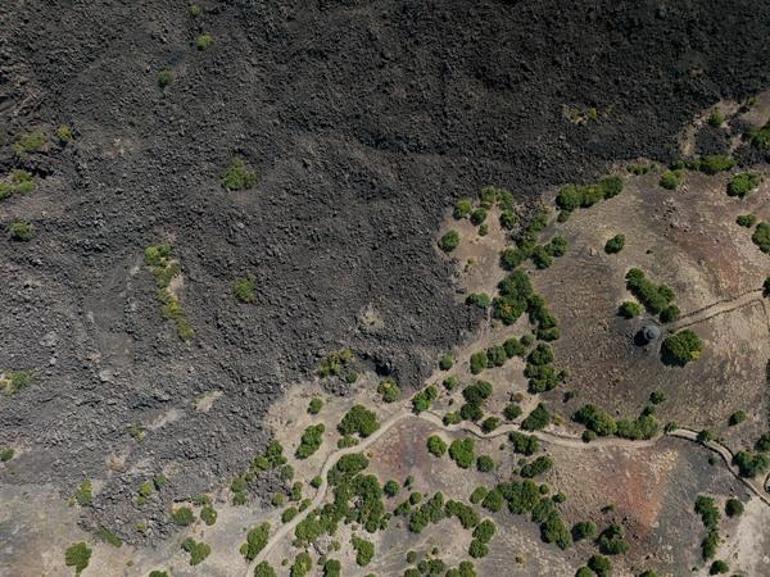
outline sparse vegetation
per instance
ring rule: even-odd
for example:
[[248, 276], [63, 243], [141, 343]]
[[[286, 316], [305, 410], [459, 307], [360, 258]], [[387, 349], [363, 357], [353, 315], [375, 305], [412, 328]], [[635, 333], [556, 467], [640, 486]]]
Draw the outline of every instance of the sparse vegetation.
[[15, 450], [10, 447], [2, 447], [0, 450], [0, 462], [4, 463], [9, 461], [13, 458], [15, 454]]
[[31, 192], [35, 189], [35, 182], [33, 176], [28, 172], [24, 170], [12, 170], [9, 178], [5, 180], [0, 180], [0, 200], [4, 200], [14, 194], [23, 194]]
[[355, 357], [354, 353], [351, 349], [345, 348], [327, 355], [321, 362], [317, 372], [320, 378], [339, 377], [343, 378], [347, 381], [351, 381], [351, 375], [357, 375], [352, 367]]
[[736, 219], [736, 223], [740, 226], [745, 228], [749, 228], [753, 227], [757, 220], [755, 215], [751, 214], [745, 214], [739, 215]]
[[217, 511], [209, 504], [205, 504], [202, 508], [200, 512], [200, 519], [204, 521], [207, 526], [213, 526], [216, 522], [218, 515]]
[[310, 572], [312, 568], [312, 560], [309, 554], [303, 551], [297, 555], [290, 569], [290, 577], [306, 577]]
[[[94, 499], [93, 487], [90, 480], [86, 478], [78, 487], [77, 491], [75, 491], [75, 502], [82, 507], [86, 507], [92, 503]], [[0, 454], [0, 462], [2, 459], [2, 454]]]
[[247, 165], [243, 158], [237, 156], [232, 159], [230, 164], [223, 174], [221, 182], [223, 187], [229, 191], [235, 191], [248, 190], [254, 187], [257, 181], [257, 173]]
[[45, 134], [42, 130], [36, 130], [34, 131], [20, 136], [16, 141], [13, 146], [14, 151], [19, 158], [25, 158], [30, 154], [43, 150], [47, 143], [47, 138]]

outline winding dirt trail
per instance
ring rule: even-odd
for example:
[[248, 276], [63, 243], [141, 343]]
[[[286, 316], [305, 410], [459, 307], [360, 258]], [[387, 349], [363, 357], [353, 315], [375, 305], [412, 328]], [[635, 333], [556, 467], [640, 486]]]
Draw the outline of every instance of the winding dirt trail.
[[328, 489], [328, 473], [338, 460], [345, 455], [362, 452], [381, 438], [392, 428], [406, 419], [420, 419], [428, 422], [440, 429], [449, 432], [466, 432], [480, 439], [493, 439], [515, 431], [532, 435], [545, 443], [576, 450], [598, 450], [604, 448], [619, 447], [633, 450], [653, 447], [667, 435], [696, 443], [716, 453], [721, 457], [731, 474], [763, 502], [770, 507], [770, 499], [764, 493], [764, 487], [758, 487], [753, 480], [741, 477], [737, 469], [732, 463], [734, 454], [727, 447], [716, 441], [702, 443], [697, 440], [697, 432], [689, 429], [679, 428], [646, 440], [637, 441], [613, 437], [600, 437], [586, 444], [579, 436], [553, 431], [539, 431], [531, 432], [523, 430], [520, 425], [512, 423], [501, 426], [491, 432], [485, 433], [474, 423], [462, 423], [455, 425], [445, 425], [438, 414], [430, 410], [416, 415], [405, 406], [382, 423], [379, 429], [356, 446], [340, 449], [327, 456], [319, 473], [322, 480], [309, 507], [289, 522], [283, 525], [271, 536], [263, 549], [249, 565], [244, 573], [244, 577], [251, 577], [256, 565], [267, 558], [276, 546], [304, 519], [324, 502]]

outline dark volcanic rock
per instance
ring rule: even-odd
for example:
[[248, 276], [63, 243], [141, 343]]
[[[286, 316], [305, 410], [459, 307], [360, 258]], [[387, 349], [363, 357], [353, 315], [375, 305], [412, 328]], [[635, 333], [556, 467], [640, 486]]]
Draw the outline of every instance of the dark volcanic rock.
[[[39, 230], [31, 243], [0, 243], [0, 368], [34, 368], [36, 384], [0, 404], [0, 442], [27, 449], [0, 476], [4, 482], [54, 482], [69, 493], [84, 476], [107, 479], [101, 506], [106, 520], [143, 518], [130, 506], [140, 463], [145, 477], [181, 460], [165, 500], [218, 485], [242, 470], [267, 439], [260, 418], [282, 387], [310, 373], [321, 355], [347, 345], [409, 385], [418, 385], [435, 358], [476, 325], [475, 312], [456, 304], [450, 268], [434, 251], [433, 234], [451, 200], [493, 182], [525, 198], [533, 198], [547, 186], [595, 177], [612, 161], [643, 156], [671, 160], [676, 132], [699, 110], [723, 97], [741, 98], [767, 85], [770, 64], [766, 51], [770, 4], [721, 1], [666, 2], [446, 1], [207, 1], [202, 16], [192, 18], [184, 2], [1, 2], [0, 6], [0, 173], [19, 164], [9, 144], [34, 127], [51, 132], [62, 121], [72, 126], [77, 138], [22, 162], [44, 179], [36, 192], [0, 204], [0, 219], [28, 218]], [[140, 262], [144, 246], [168, 238], [186, 274], [181, 301], [198, 334], [190, 346], [182, 345], [160, 315], [153, 280]], [[228, 193], [219, 186], [220, 174], [235, 153], [259, 169], [260, 183], [248, 193]], [[230, 296], [232, 279], [248, 274], [258, 281], [257, 303], [241, 306]], [[134, 442], [127, 430], [132, 423], [152, 424], [173, 409], [182, 415]], [[360, 331], [355, 315], [371, 304], [385, 322], [375, 335]], [[598, 109], [598, 120], [576, 126], [564, 117], [565, 107]], [[213, 388], [225, 392], [208, 413], [193, 410], [192, 400]], [[203, 31], [213, 34], [214, 47], [196, 51], [195, 37]], [[169, 66], [175, 79], [164, 91], [158, 87], [157, 73]], [[121, 455], [125, 462], [107, 473], [108, 455]]]

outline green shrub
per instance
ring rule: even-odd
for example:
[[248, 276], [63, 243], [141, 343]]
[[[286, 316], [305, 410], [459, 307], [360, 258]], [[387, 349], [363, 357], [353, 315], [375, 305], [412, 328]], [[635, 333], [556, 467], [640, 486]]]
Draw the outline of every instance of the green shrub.
[[23, 158], [29, 154], [41, 151], [46, 146], [47, 140], [45, 133], [41, 130], [37, 130], [32, 132], [25, 134], [18, 138], [13, 147], [14, 151], [18, 157]]
[[55, 131], [55, 135], [57, 139], [61, 144], [65, 144], [71, 141], [74, 137], [72, 130], [70, 126], [66, 124], [60, 124]]
[[760, 129], [752, 129], [749, 133], [750, 140], [753, 146], [763, 151], [770, 150], [770, 120]]
[[483, 293], [471, 293], [466, 299], [466, 304], [473, 305], [478, 307], [484, 309], [488, 308], [492, 302], [492, 299], [487, 294]]
[[19, 242], [27, 242], [33, 239], [35, 235], [35, 230], [32, 224], [23, 220], [14, 220], [9, 224], [8, 229], [9, 236], [11, 240]]
[[487, 217], [487, 211], [483, 207], [479, 207], [472, 211], [470, 215], [470, 220], [474, 225], [478, 226], [484, 223]]
[[229, 166], [224, 173], [221, 181], [222, 185], [226, 190], [233, 191], [247, 190], [253, 188], [257, 181], [257, 173], [249, 167], [241, 157], [234, 157]]
[[568, 185], [562, 188], [557, 195], [556, 202], [557, 206], [563, 211], [570, 212], [578, 208], [587, 208], [592, 206], [601, 199], [608, 199], [618, 195], [623, 190], [623, 182], [621, 178], [616, 176], [603, 178], [598, 184], [582, 185]]
[[398, 484], [395, 480], [389, 480], [384, 484], [383, 489], [384, 493], [389, 497], [395, 497], [398, 493], [400, 488]]
[[13, 458], [15, 454], [15, 450], [10, 447], [2, 447], [0, 450], [0, 462], [4, 463], [9, 461]]
[[632, 268], [626, 273], [626, 284], [627, 288], [645, 307], [652, 314], [658, 314], [671, 304], [674, 297], [673, 291], [667, 286], [663, 284], [657, 285], [648, 280], [640, 269]]
[[454, 208], [453, 215], [455, 219], [460, 219], [467, 218], [470, 214], [473, 209], [472, 201], [468, 198], [459, 198]]
[[596, 524], [591, 521], [582, 521], [573, 525], [571, 533], [574, 541], [579, 541], [585, 539], [592, 539], [596, 534], [597, 529]]
[[718, 128], [725, 122], [725, 116], [720, 110], [716, 109], [712, 111], [707, 120], [708, 124], [713, 127]]
[[729, 196], [743, 198], [753, 190], [758, 187], [762, 180], [762, 178], [760, 174], [753, 172], [741, 172], [732, 176], [727, 187], [727, 192]]
[[[88, 506], [92, 504], [93, 499], [92, 484], [90, 480], [86, 479], [79, 486], [75, 494], [75, 500], [79, 506]], [[0, 461], [3, 460], [0, 454]]]
[[497, 417], [492, 416], [485, 418], [481, 425], [481, 428], [484, 433], [489, 433], [495, 430], [500, 424], [500, 419]]
[[369, 436], [379, 428], [379, 424], [375, 413], [367, 409], [362, 405], [354, 405], [343, 418], [337, 427], [339, 432], [343, 435], [348, 435], [357, 434], [364, 439]]
[[625, 236], [622, 234], [617, 234], [606, 242], [604, 249], [607, 254], [615, 254], [620, 252], [624, 248], [625, 242]]
[[741, 516], [744, 510], [744, 507], [741, 501], [735, 498], [731, 498], [726, 501], [725, 508], [725, 512], [727, 516], [731, 518]]
[[665, 189], [670, 190], [676, 190], [680, 186], [682, 179], [682, 170], [669, 170], [662, 173], [659, 181], [659, 185]]
[[729, 565], [725, 561], [721, 560], [715, 560], [711, 565], [709, 570], [709, 574], [712, 575], [723, 574], [729, 572]]
[[85, 542], [77, 542], [65, 550], [65, 565], [68, 567], [73, 567], [75, 570], [75, 575], [80, 575], [82, 571], [88, 567], [92, 553], [92, 550], [87, 546]]
[[708, 155], [701, 158], [699, 162], [699, 170], [707, 174], [711, 175], [732, 169], [735, 165], [735, 160], [730, 156], [717, 154], [715, 155]]
[[624, 533], [621, 527], [611, 523], [600, 535], [597, 541], [600, 552], [606, 555], [614, 555], [623, 554], [627, 552], [630, 546], [624, 537]]
[[323, 577], [340, 577], [341, 573], [341, 563], [337, 560], [331, 559], [327, 559], [323, 565]]
[[400, 388], [393, 379], [388, 378], [381, 381], [376, 391], [382, 396], [382, 400], [387, 403], [395, 402], [400, 397]]
[[459, 233], [455, 230], [450, 230], [441, 237], [438, 244], [441, 250], [446, 253], [449, 253], [455, 250], [459, 244], [460, 240]]
[[270, 529], [270, 525], [268, 522], [264, 522], [250, 530], [247, 534], [246, 542], [241, 545], [240, 552], [248, 562], [254, 560], [259, 553], [266, 545], [268, 541]]
[[629, 319], [639, 316], [642, 312], [642, 308], [637, 302], [631, 301], [624, 301], [619, 307], [618, 312], [619, 316], [624, 318]]
[[532, 455], [539, 450], [539, 440], [533, 435], [529, 435], [516, 431], [511, 431], [508, 436], [508, 437], [512, 444], [514, 453], [522, 454], [526, 456]]
[[454, 357], [451, 353], [446, 353], [440, 358], [439, 363], [439, 369], [446, 371], [451, 369], [454, 364]]
[[312, 569], [312, 560], [310, 556], [307, 552], [300, 552], [295, 558], [295, 560], [290, 569], [290, 577], [306, 577]]
[[214, 42], [213, 36], [208, 33], [203, 33], [198, 36], [196, 40], [196, 46], [198, 50], [202, 51], [206, 50], [212, 46]]
[[691, 329], [685, 329], [665, 338], [661, 350], [664, 363], [680, 366], [684, 366], [689, 362], [698, 359], [702, 353], [703, 345], [701, 340]]
[[186, 527], [190, 525], [195, 521], [195, 517], [192, 510], [188, 507], [183, 506], [171, 511], [171, 518], [174, 523], [180, 526]]
[[596, 574], [596, 577], [611, 577], [612, 573], [612, 565], [608, 558], [604, 557], [601, 555], [593, 555], [589, 560], [587, 564], [590, 569]]
[[551, 458], [547, 456], [540, 456], [521, 467], [519, 474], [524, 478], [532, 478], [543, 474], [549, 471], [553, 467], [553, 462]]
[[661, 322], [666, 323], [670, 323], [675, 321], [679, 319], [681, 312], [677, 305], [671, 304], [662, 310], [660, 314], [660, 318]]
[[256, 287], [255, 280], [251, 277], [242, 277], [234, 281], [232, 289], [234, 295], [237, 300], [243, 303], [254, 303], [256, 299], [255, 291]]
[[757, 225], [752, 236], [752, 240], [760, 249], [763, 253], [770, 253], [770, 224], [764, 221], [757, 224]]
[[503, 409], [503, 415], [507, 420], [512, 421], [521, 416], [522, 410], [520, 406], [516, 403], [510, 403]]
[[754, 453], [744, 450], [737, 453], [733, 459], [733, 463], [739, 468], [739, 472], [742, 477], [748, 478], [752, 478], [765, 471], [770, 463], [767, 456], [762, 453]]
[[312, 415], [317, 415], [323, 407], [323, 402], [321, 398], [317, 397], [313, 397], [309, 403], [308, 407], [307, 412]]
[[729, 416], [728, 422], [729, 426], [735, 426], [745, 421], [747, 417], [746, 413], [740, 409]]
[[442, 457], [446, 453], [447, 449], [447, 445], [438, 435], [433, 435], [427, 438], [427, 447], [429, 452], [433, 455], [437, 457]]
[[375, 553], [374, 544], [364, 539], [353, 536], [351, 539], [352, 548], [356, 551], [356, 564], [362, 567], [368, 565], [371, 561]]
[[207, 504], [203, 506], [200, 513], [200, 517], [204, 522], [207, 526], [213, 526], [216, 522], [218, 515], [216, 511], [212, 506]]
[[34, 177], [28, 172], [24, 170], [15, 170], [10, 173], [10, 177], [9, 181], [0, 181], [0, 200], [3, 200], [9, 197], [13, 194], [22, 194], [32, 192], [35, 187]]
[[740, 215], [736, 218], [736, 223], [740, 226], [747, 228], [753, 227], [756, 222], [756, 216], [752, 214], [746, 214]]
[[438, 396], [438, 391], [434, 385], [429, 385], [414, 395], [412, 399], [412, 410], [417, 414], [430, 409], [432, 403]]
[[477, 470], [480, 472], [490, 472], [494, 469], [495, 465], [494, 460], [490, 457], [486, 455], [480, 455], [476, 461]]
[[535, 366], [543, 366], [552, 363], [554, 359], [553, 351], [549, 345], [544, 343], [539, 343], [532, 352], [528, 355], [527, 360], [528, 363]]
[[323, 440], [323, 433], [326, 431], [323, 422], [316, 425], [308, 426], [304, 431], [301, 438], [300, 444], [296, 450], [295, 454], [298, 459], [306, 459], [315, 453], [320, 447]]
[[168, 68], [164, 68], [159, 71], [157, 79], [158, 84], [161, 89], [165, 88], [171, 84], [174, 78], [172, 70]]
[[544, 405], [541, 402], [524, 420], [521, 425], [522, 429], [529, 431], [539, 430], [545, 428], [550, 422], [550, 414]]
[[267, 561], [261, 561], [255, 568], [254, 573], [254, 577], [276, 577], [276, 573], [272, 567]]
[[470, 363], [470, 369], [472, 374], [475, 375], [480, 374], [483, 370], [487, 368], [488, 362], [488, 358], [486, 352], [482, 351], [471, 354]]
[[458, 467], [465, 469], [469, 468], [472, 464], [474, 459], [474, 450], [475, 444], [472, 438], [464, 438], [462, 439], [455, 439], [451, 444], [449, 448], [449, 455], [452, 460], [454, 460]]

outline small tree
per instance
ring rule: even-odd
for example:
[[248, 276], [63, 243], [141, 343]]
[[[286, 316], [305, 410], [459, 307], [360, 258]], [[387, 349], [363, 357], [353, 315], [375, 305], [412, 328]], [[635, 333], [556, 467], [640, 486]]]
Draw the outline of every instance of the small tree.
[[88, 567], [91, 558], [92, 550], [87, 546], [85, 542], [78, 542], [69, 547], [65, 552], [65, 565], [75, 569], [75, 576], [80, 575], [81, 572]]
[[427, 447], [429, 452], [436, 457], [442, 457], [446, 453], [447, 449], [447, 445], [440, 437], [436, 435], [431, 435], [427, 440]]
[[667, 337], [663, 342], [661, 350], [663, 361], [667, 364], [682, 366], [699, 358], [702, 352], [703, 344], [700, 338], [691, 329], [685, 329]]
[[617, 234], [606, 242], [604, 249], [607, 254], [615, 254], [619, 252], [624, 248], [625, 242], [625, 236], [622, 234]]

